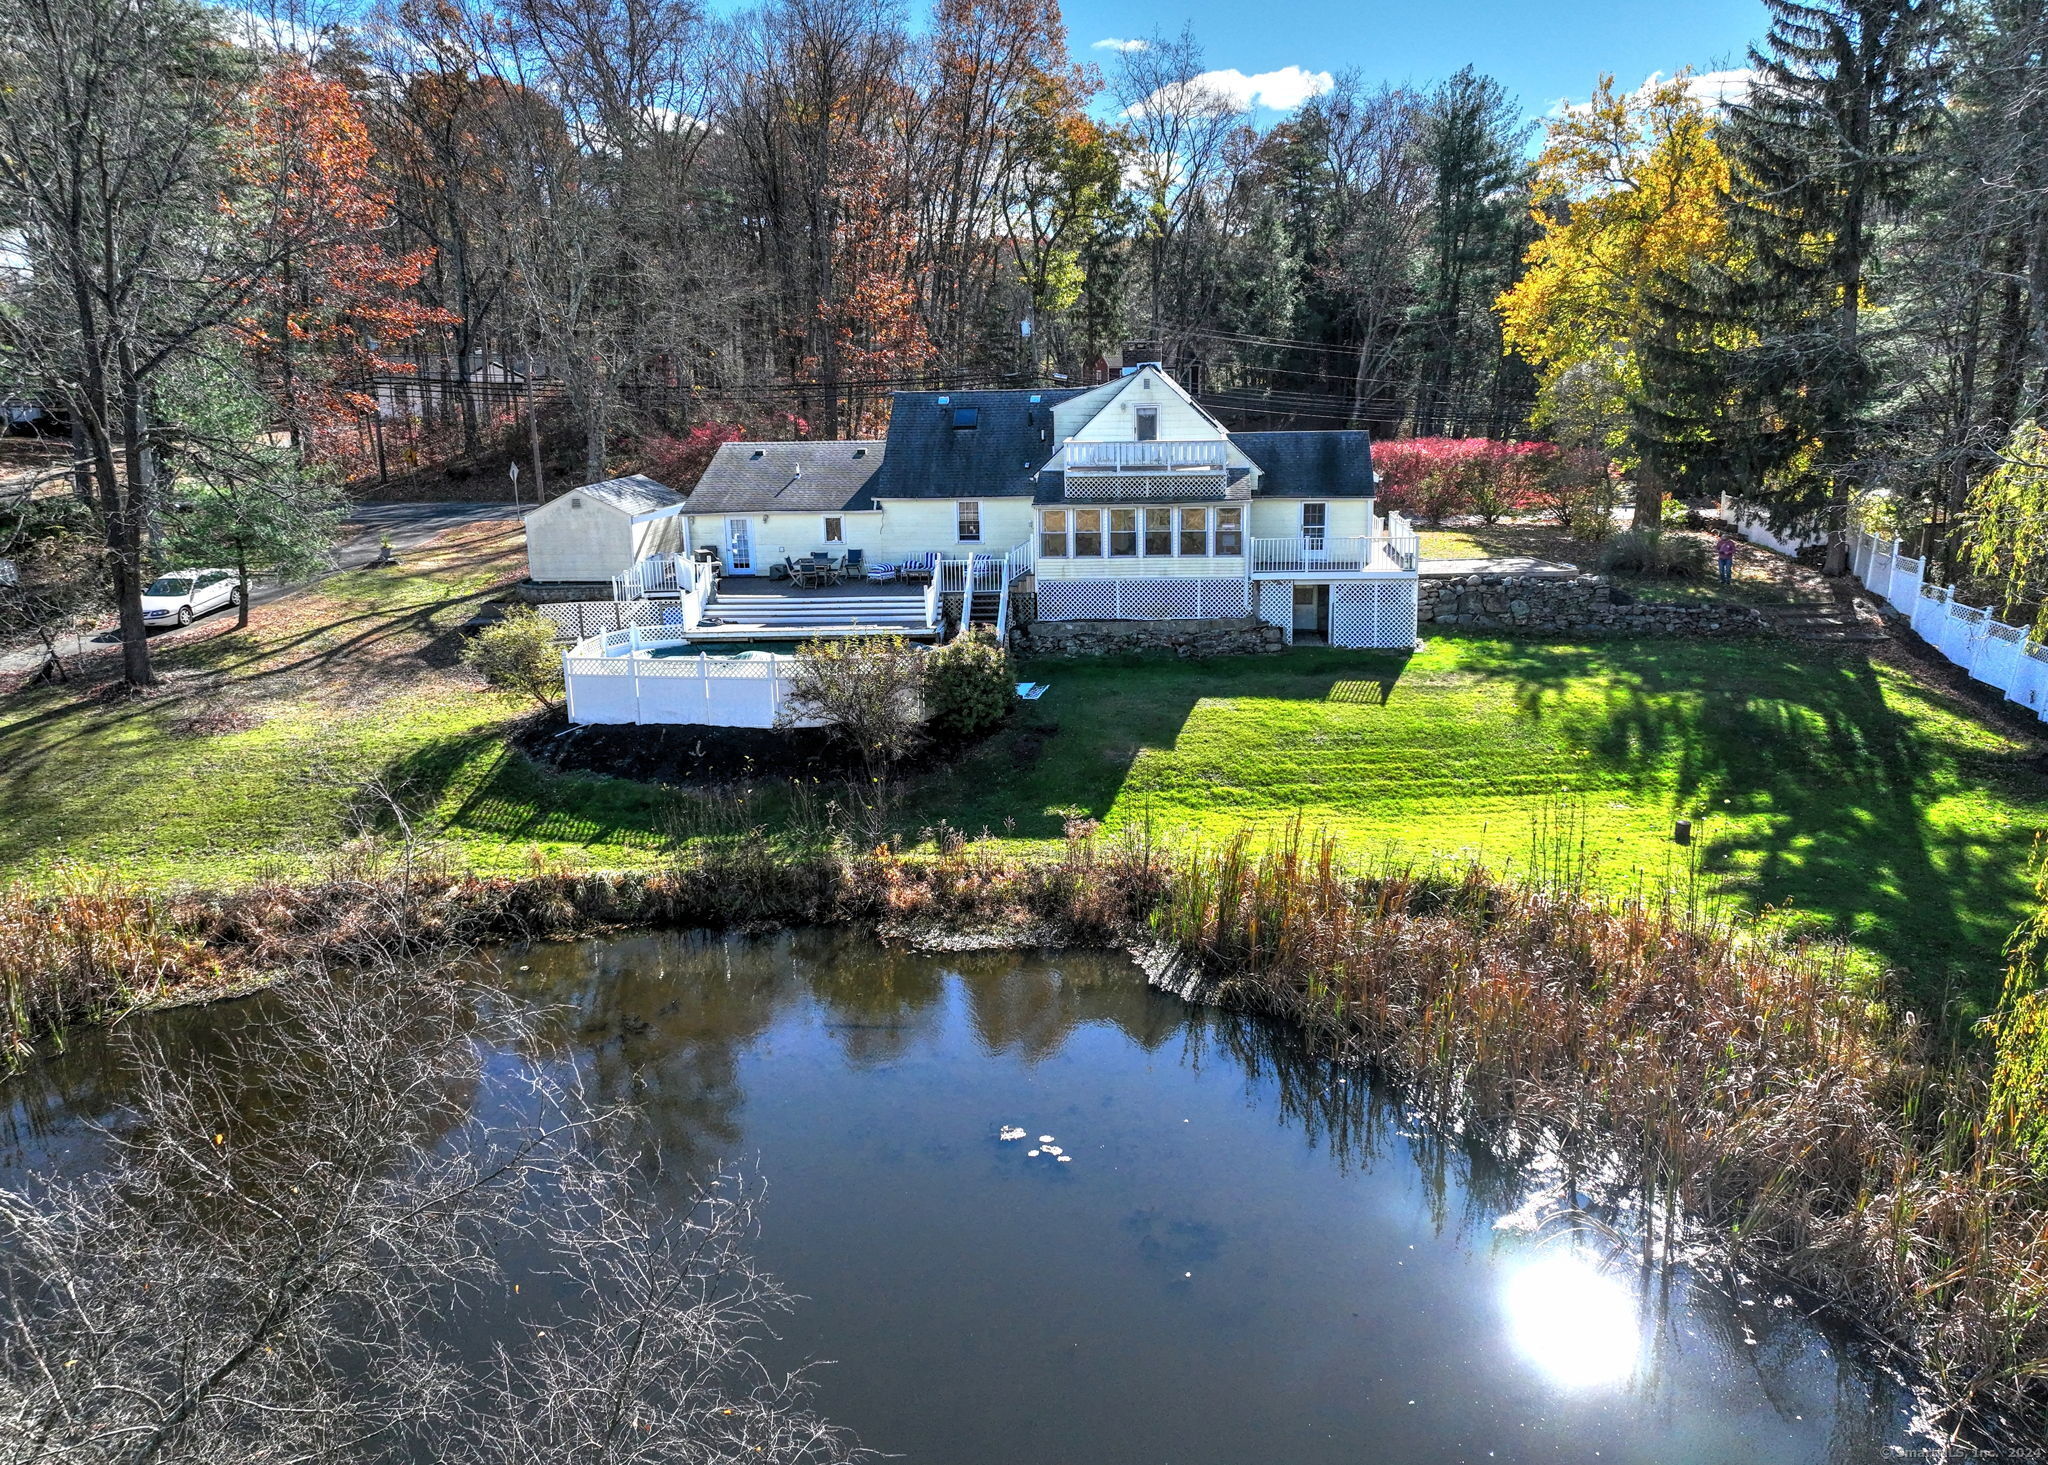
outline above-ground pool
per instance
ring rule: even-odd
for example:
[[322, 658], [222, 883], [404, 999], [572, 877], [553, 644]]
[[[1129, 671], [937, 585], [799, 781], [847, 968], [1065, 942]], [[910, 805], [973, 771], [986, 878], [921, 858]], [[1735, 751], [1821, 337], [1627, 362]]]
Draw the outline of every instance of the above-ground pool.
[[788, 643], [752, 642], [702, 642], [664, 645], [645, 650], [638, 654], [654, 658], [666, 658], [705, 655], [717, 657], [759, 658], [790, 655]]

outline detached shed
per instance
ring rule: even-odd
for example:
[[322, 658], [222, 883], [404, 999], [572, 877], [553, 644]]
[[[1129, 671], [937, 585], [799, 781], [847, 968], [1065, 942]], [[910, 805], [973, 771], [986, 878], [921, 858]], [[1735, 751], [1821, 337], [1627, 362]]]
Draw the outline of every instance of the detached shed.
[[633, 475], [573, 488], [524, 516], [530, 579], [536, 582], [604, 582], [627, 571], [649, 555], [684, 552], [684, 496], [645, 476]]

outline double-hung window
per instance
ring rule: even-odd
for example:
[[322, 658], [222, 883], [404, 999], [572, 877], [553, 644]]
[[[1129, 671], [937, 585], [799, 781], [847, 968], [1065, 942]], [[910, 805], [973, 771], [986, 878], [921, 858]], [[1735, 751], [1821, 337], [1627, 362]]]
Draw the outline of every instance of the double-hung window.
[[1319, 502], [1307, 502], [1302, 505], [1301, 515], [1302, 537], [1308, 549], [1319, 550], [1324, 549], [1326, 529], [1326, 504]]
[[1181, 556], [1205, 556], [1209, 554], [1208, 513], [1207, 508], [1183, 507], [1178, 510], [1179, 530], [1179, 546], [1178, 551]]
[[957, 540], [962, 543], [979, 543], [982, 537], [981, 518], [981, 504], [977, 501], [965, 500], [959, 502], [957, 508]]
[[1170, 507], [1154, 506], [1144, 509], [1144, 554], [1148, 557], [1170, 557], [1174, 551], [1172, 520], [1173, 512]]
[[1215, 554], [1219, 556], [1238, 556], [1244, 552], [1243, 539], [1243, 508], [1239, 506], [1226, 506], [1216, 509]]
[[1100, 557], [1103, 551], [1102, 509], [1081, 508], [1073, 510], [1073, 557]]
[[1125, 558], [1137, 556], [1139, 547], [1138, 510], [1133, 508], [1113, 508], [1107, 511], [1109, 518], [1109, 553], [1111, 557]]
[[1040, 524], [1040, 555], [1044, 558], [1063, 558], [1069, 555], [1068, 530], [1068, 511], [1060, 509], [1049, 509], [1042, 512]]
[[1135, 409], [1135, 436], [1137, 441], [1144, 442], [1156, 441], [1158, 437], [1158, 411], [1156, 407], [1140, 406]]
[[843, 518], [836, 516], [825, 516], [823, 524], [823, 538], [826, 543], [844, 543]]

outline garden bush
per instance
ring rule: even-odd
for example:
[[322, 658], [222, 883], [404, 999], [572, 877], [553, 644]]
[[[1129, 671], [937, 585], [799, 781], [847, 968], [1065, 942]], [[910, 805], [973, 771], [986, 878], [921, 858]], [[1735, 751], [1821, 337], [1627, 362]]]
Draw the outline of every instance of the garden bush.
[[994, 729], [1008, 714], [1016, 700], [1013, 671], [1006, 648], [985, 628], [972, 628], [948, 644], [935, 648], [926, 658], [924, 702], [933, 732], [956, 737], [975, 737]]
[[1639, 576], [1689, 577], [1706, 575], [1708, 567], [1707, 546], [1700, 540], [1688, 536], [1630, 531], [1615, 536], [1604, 545], [1599, 556], [1599, 568], [1605, 572]]
[[497, 624], [482, 631], [462, 649], [462, 661], [481, 675], [492, 688], [531, 697], [544, 708], [551, 707], [564, 693], [562, 652], [556, 646], [554, 625], [529, 608], [515, 608]]

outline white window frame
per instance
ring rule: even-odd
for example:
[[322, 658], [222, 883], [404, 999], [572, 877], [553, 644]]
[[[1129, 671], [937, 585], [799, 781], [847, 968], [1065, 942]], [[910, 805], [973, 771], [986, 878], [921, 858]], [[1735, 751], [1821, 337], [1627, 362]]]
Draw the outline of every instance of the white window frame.
[[[956, 542], [977, 544], [982, 542], [983, 525], [981, 500], [961, 500], [956, 502]], [[972, 513], [973, 534], [967, 534], [970, 509]]]
[[[1071, 511], [1064, 509], [1046, 509], [1039, 513], [1039, 553], [1041, 558], [1070, 558], [1072, 545], [1071, 535], [1072, 529]], [[1045, 548], [1046, 537], [1057, 534], [1059, 547], [1052, 551]], [[1048, 527], [1050, 519], [1058, 515], [1061, 527], [1056, 530]]]
[[843, 516], [823, 516], [823, 543], [845, 543]]
[[[1301, 538], [1309, 548], [1320, 550], [1326, 546], [1328, 531], [1328, 503], [1320, 501], [1306, 501], [1301, 506]], [[1310, 520], [1310, 510], [1315, 512], [1316, 522], [1312, 527]]]

